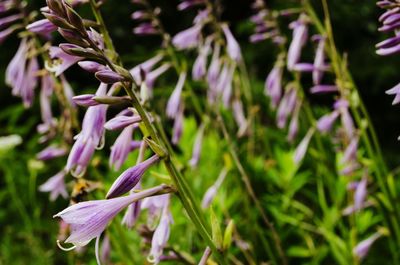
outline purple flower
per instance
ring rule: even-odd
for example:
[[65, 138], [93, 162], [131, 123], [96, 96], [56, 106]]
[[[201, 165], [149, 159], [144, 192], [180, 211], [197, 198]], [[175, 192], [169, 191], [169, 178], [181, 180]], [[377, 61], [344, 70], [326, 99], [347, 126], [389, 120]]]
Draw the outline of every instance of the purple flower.
[[362, 259], [368, 254], [369, 250], [372, 245], [381, 235], [380, 233], [375, 233], [370, 237], [358, 243], [354, 249], [353, 250], [353, 254], [357, 256], [358, 258]]
[[159, 54], [138, 65], [131, 69], [130, 72], [134, 79], [136, 83], [141, 84], [143, 80], [142, 81], [141, 70], [146, 75], [152, 70], [155, 65], [163, 59], [163, 55], [161, 54]]
[[56, 200], [59, 195], [61, 195], [64, 199], [68, 198], [68, 194], [65, 186], [64, 179], [66, 172], [63, 170], [47, 180], [45, 183], [40, 186], [39, 187], [39, 191], [44, 192], [50, 192], [50, 200], [52, 201]]
[[13, 23], [14, 22], [15, 22], [20, 19], [24, 17], [23, 16], [22, 14], [15, 14], [13, 15], [8, 16], [1, 18], [0, 19], [0, 28], [4, 27]]
[[238, 137], [242, 137], [246, 133], [248, 126], [248, 122], [245, 117], [245, 114], [244, 114], [242, 102], [238, 99], [236, 99], [232, 102], [232, 106], [233, 114], [234, 118], [239, 128], [237, 134]]
[[137, 35], [156, 35], [160, 33], [160, 32], [153, 24], [148, 22], [145, 22], [138, 25], [138, 26], [133, 29], [133, 33]]
[[199, 53], [193, 65], [192, 72], [192, 76], [193, 80], [199, 80], [205, 76], [206, 72], [207, 57], [211, 47], [211, 44], [212, 38], [207, 38], [205, 42], [201, 47], [199, 51]]
[[183, 1], [177, 6], [178, 10], [182, 11], [193, 7], [196, 6], [204, 4], [204, 0], [185, 0]]
[[183, 130], [184, 109], [181, 105], [180, 107], [174, 121], [173, 131], [172, 138], [171, 140], [174, 145], [177, 145], [181, 137]]
[[312, 94], [327, 93], [337, 92], [338, 91], [338, 87], [335, 85], [314, 85], [310, 90], [310, 91]]
[[297, 21], [295, 21], [290, 24], [290, 28], [294, 30], [293, 31], [292, 41], [289, 47], [287, 58], [287, 66], [289, 70], [293, 70], [294, 66], [299, 62], [301, 54], [301, 51], [307, 40], [308, 34], [308, 28], [305, 19], [305, 15], [301, 14]]
[[344, 130], [346, 133], [348, 138], [352, 138], [355, 132], [354, 122], [348, 109], [349, 105], [348, 101], [343, 99], [340, 99], [335, 102], [334, 107], [335, 109], [339, 110], [341, 116], [341, 120]]
[[316, 52], [316, 54], [314, 60], [314, 69], [312, 74], [313, 82], [316, 85], [320, 84], [323, 76], [323, 72], [322, 70], [325, 66], [325, 53], [324, 49], [325, 49], [326, 38], [323, 36], [318, 36], [318, 46]]
[[39, 133], [43, 134], [52, 130], [56, 125], [56, 121], [53, 117], [53, 116], [51, 108], [51, 97], [55, 86], [53, 78], [48, 74], [42, 76], [41, 81], [40, 102], [41, 118], [43, 123], [38, 125], [37, 129]]
[[365, 199], [367, 195], [367, 177], [364, 176], [363, 178], [358, 184], [355, 191], [354, 196], [354, 208], [358, 210], [362, 208], [365, 202]]
[[164, 204], [160, 221], [153, 235], [152, 241], [151, 244], [151, 249], [148, 258], [147, 258], [149, 262], [154, 263], [156, 264], [160, 262], [160, 258], [162, 254], [164, 248], [169, 238], [170, 232], [170, 224], [173, 222], [171, 214], [169, 211], [169, 195], [166, 199], [167, 203]]
[[233, 60], [237, 62], [240, 62], [242, 58], [241, 51], [240, 47], [238, 43], [231, 32], [228, 26], [229, 25], [224, 24], [223, 23], [221, 27], [224, 33], [227, 43], [227, 50], [229, 57]]
[[49, 48], [49, 52], [50, 56], [53, 60], [53, 64], [50, 66], [46, 66], [49, 71], [54, 72], [56, 76], [58, 76], [68, 69], [70, 67], [79, 61], [83, 60], [85, 58], [70, 55], [64, 52], [61, 48], [53, 46]]
[[179, 108], [181, 104], [181, 95], [183, 87], [185, 83], [186, 77], [186, 72], [182, 72], [179, 77], [179, 79], [174, 90], [169, 99], [167, 104], [166, 113], [167, 117], [172, 118], [176, 117], [177, 114], [179, 110]]
[[354, 136], [350, 143], [347, 147], [344, 153], [343, 157], [341, 161], [341, 163], [348, 163], [348, 162], [356, 160], [356, 155], [358, 144], [359, 138]]
[[192, 156], [190, 160], [189, 161], [190, 166], [194, 167], [197, 166], [200, 159], [202, 143], [204, 134], [205, 126], [203, 123], [199, 128], [197, 132], [193, 146]]
[[215, 101], [217, 91], [218, 80], [220, 73], [221, 62], [220, 61], [220, 51], [221, 47], [217, 43], [214, 48], [212, 57], [210, 65], [208, 69], [207, 76], [207, 80], [209, 88], [208, 93], [208, 98], [211, 103]]
[[72, 98], [73, 102], [77, 104], [78, 105], [86, 107], [95, 106], [100, 104], [92, 98], [96, 97], [95, 96], [94, 94], [83, 94], [81, 95], [75, 96]]
[[44, 160], [42, 161], [50, 160], [54, 158], [63, 156], [66, 154], [67, 150], [64, 148], [57, 147], [53, 146], [48, 146], [37, 154], [36, 157], [39, 160]]
[[66, 98], [66, 99], [70, 106], [75, 107], [76, 107], [76, 105], [73, 99], [74, 95], [74, 93], [72, 87], [68, 81], [65, 77], [63, 73], [62, 75], [61, 73], [60, 78], [63, 89], [64, 94]]
[[178, 49], [182, 50], [192, 48], [197, 46], [199, 42], [200, 38], [200, 34], [202, 29], [202, 25], [200, 24], [196, 24], [191, 27], [185, 30], [180, 32], [173, 37], [172, 40], [173, 45]]
[[125, 80], [125, 78], [119, 74], [109, 69], [103, 69], [105, 70], [101, 70], [95, 73], [95, 77], [100, 81], [104, 83], [111, 84], [123, 81]]
[[339, 111], [336, 110], [332, 112], [321, 117], [317, 122], [317, 128], [320, 132], [325, 133], [329, 132], [331, 129], [333, 125], [333, 124], [338, 117], [339, 115]]
[[[154, 70], [150, 72], [146, 75], [146, 81], [145, 79], [146, 85], [151, 91], [153, 89], [155, 80], [161, 75], [169, 69], [171, 65], [167, 63], [163, 64], [161, 66]], [[150, 95], [151, 97], [151, 92]]]
[[265, 82], [264, 92], [267, 96], [271, 97], [271, 104], [273, 108], [277, 107], [281, 98], [282, 90], [282, 79], [283, 69], [279, 62], [277, 63], [276, 63], [274, 67], [268, 75]]
[[103, 243], [102, 243], [100, 256], [98, 262], [97, 260], [98, 264], [100, 264], [100, 260], [102, 264], [111, 264], [110, 259], [111, 246], [109, 237], [106, 234], [103, 239]]
[[29, 24], [26, 28], [27, 30], [34, 33], [42, 35], [48, 38], [52, 32], [53, 32], [58, 29], [57, 28], [54, 24], [47, 19], [42, 19]]
[[166, 188], [166, 185], [161, 185], [126, 196], [111, 199], [101, 200], [95, 200], [77, 203], [65, 209], [54, 216], [62, 218], [64, 222], [68, 223], [71, 227], [71, 234], [65, 241], [65, 243], [70, 243], [76, 246], [85, 246], [94, 238], [99, 237], [106, 227], [109, 222], [123, 209], [134, 202], [155, 194]]
[[277, 114], [277, 124], [278, 128], [282, 129], [286, 127], [286, 124], [288, 116], [292, 113], [296, 106], [297, 100], [298, 102], [297, 95], [297, 91], [294, 87], [290, 87], [283, 97], [278, 107]]
[[12, 27], [9, 27], [1, 31], [0, 32], [0, 44], [6, 40], [6, 39], [18, 28], [10, 26]]
[[297, 147], [295, 151], [293, 159], [294, 159], [295, 164], [300, 164], [304, 157], [308, 148], [309, 143], [314, 132], [314, 128], [310, 128], [307, 133], [303, 139]]
[[215, 183], [210, 187], [209, 188], [204, 195], [201, 203], [201, 207], [204, 209], [208, 208], [211, 204], [216, 195], [218, 190], [222, 184], [228, 172], [228, 171], [225, 167], [220, 173]]
[[103, 65], [99, 63], [92, 61], [81, 61], [77, 63], [81, 68], [91, 73], [95, 73], [106, 69], [107, 68]]
[[398, 104], [400, 101], [400, 83], [398, 84], [392, 88], [386, 91], [386, 94], [391, 95], [395, 95], [395, 97], [392, 103], [392, 105]]
[[208, 247], [207, 246], [202, 256], [200, 261], [199, 261], [198, 265], [206, 265], [208, 260], [212, 253], [211, 249]]
[[[104, 144], [104, 126], [106, 117], [107, 105], [99, 105], [97, 106], [93, 106], [88, 108], [84, 117], [82, 125], [82, 129], [80, 133], [75, 137], [76, 141], [73, 146], [71, 150], [67, 161], [66, 170], [71, 172], [74, 176], [80, 176], [84, 173], [87, 166], [96, 148]], [[107, 84], [101, 83], [96, 93], [97, 96], [102, 96], [106, 94], [107, 88]]]
[[122, 115], [118, 115], [105, 123], [104, 127], [108, 130], [115, 130], [124, 128], [130, 125], [135, 124], [141, 122], [141, 117], [138, 115], [128, 116]]
[[288, 134], [287, 138], [289, 142], [292, 142], [295, 138], [297, 136], [299, 125], [299, 114], [301, 106], [301, 102], [299, 101], [298, 101], [295, 108], [294, 107], [294, 112], [291, 119], [289, 126]]
[[125, 171], [116, 179], [106, 195], [106, 198], [113, 198], [121, 195], [131, 190], [140, 180], [142, 176], [148, 168], [154, 164], [154, 163], [158, 162], [160, 158], [156, 154], [148, 159], [130, 168]]
[[132, 150], [132, 145], [131, 147], [132, 139], [132, 135], [133, 131], [136, 127], [134, 125], [130, 125], [130, 126], [125, 127], [118, 137], [115, 142], [111, 148], [111, 152], [109, 160], [109, 163], [110, 167], [114, 166], [114, 170], [119, 170], [122, 165], [125, 161], [128, 155]]
[[[121, 223], [127, 227], [130, 228], [132, 228], [135, 224], [139, 216], [141, 208], [141, 201], [137, 201], [129, 205], [123, 218]], [[130, 192], [130, 194], [134, 194], [133, 190], [137, 189], [141, 189], [141, 186], [140, 181]]]

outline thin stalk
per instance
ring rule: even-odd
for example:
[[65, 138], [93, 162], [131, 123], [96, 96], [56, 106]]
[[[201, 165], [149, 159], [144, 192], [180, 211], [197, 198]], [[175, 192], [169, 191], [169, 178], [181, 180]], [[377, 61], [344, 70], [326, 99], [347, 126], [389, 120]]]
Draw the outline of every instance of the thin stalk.
[[[178, 190], [178, 196], [182, 203], [190, 218], [196, 227], [198, 232], [206, 242], [207, 244], [212, 250], [215, 257], [221, 264], [225, 264], [224, 258], [212, 240], [210, 233], [210, 228], [203, 215], [197, 202], [195, 201], [194, 196], [189, 187], [185, 179], [175, 167], [168, 154], [163, 161], [165, 166]], [[164, 145], [150, 121], [147, 113], [141, 104], [139, 100], [131, 88], [133, 83], [123, 83], [126, 92], [130, 97], [134, 108], [136, 109], [141, 117], [147, 132], [151, 137], [157, 144]], [[107, 48], [111, 50], [116, 54], [114, 46], [112, 44], [111, 39], [107, 40], [108, 32], [98, 6], [94, 0], [90, 0], [90, 2], [92, 9], [97, 21], [100, 25], [103, 36], [104, 35]]]

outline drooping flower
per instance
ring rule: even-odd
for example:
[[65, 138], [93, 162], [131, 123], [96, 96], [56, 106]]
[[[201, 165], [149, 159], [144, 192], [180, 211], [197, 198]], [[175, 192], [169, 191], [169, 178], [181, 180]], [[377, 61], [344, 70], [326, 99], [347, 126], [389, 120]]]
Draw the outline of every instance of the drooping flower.
[[155, 264], [158, 264], [164, 248], [169, 238], [170, 232], [170, 224], [173, 222], [171, 214], [169, 210], [169, 196], [164, 199], [168, 202], [164, 204], [160, 221], [153, 235], [151, 243], [151, 249], [148, 257], [148, 261]]
[[264, 92], [267, 96], [271, 97], [271, 104], [273, 108], [277, 107], [280, 101], [282, 93], [282, 81], [283, 67], [279, 64], [281, 63], [276, 63], [274, 67], [268, 75], [265, 82]]
[[107, 130], [116, 130], [120, 129], [125, 128], [128, 126], [141, 122], [141, 118], [140, 115], [135, 115], [137, 114], [131, 116], [119, 115], [118, 115], [115, 117], [106, 122], [104, 126]]
[[106, 198], [113, 198], [121, 195], [129, 191], [134, 188], [148, 168], [154, 164], [161, 159], [157, 155], [153, 155], [153, 156], [146, 160], [130, 168], [125, 171], [116, 179], [107, 193]]
[[[71, 172], [74, 176], [80, 176], [84, 173], [89, 162], [96, 148], [104, 144], [104, 126], [106, 117], [107, 105], [96, 105], [88, 108], [84, 117], [82, 125], [82, 129], [80, 133], [75, 137], [76, 141], [73, 146], [71, 150], [67, 161], [66, 170]], [[107, 88], [107, 84], [101, 83], [96, 93], [97, 96], [102, 96], [106, 95]]]
[[329, 132], [331, 129], [335, 121], [339, 116], [340, 115], [339, 111], [335, 110], [334, 111], [323, 116], [317, 121], [317, 128], [320, 132], [325, 133]]
[[163, 59], [163, 55], [161, 54], [157, 54], [157, 55], [138, 65], [131, 69], [130, 72], [132, 76], [137, 84], [141, 84], [143, 80], [142, 81], [142, 76], [141, 71], [146, 76], [153, 68], [155, 65]]
[[[125, 161], [128, 156], [128, 154], [134, 149], [132, 149], [132, 135], [133, 131], [136, 127], [134, 125], [130, 125], [130, 126], [125, 127], [111, 147], [111, 152], [109, 160], [109, 165], [115, 169], [113, 170], [119, 170], [122, 165]], [[134, 145], [133, 147], [135, 147], [138, 145]]]
[[49, 38], [51, 33], [57, 30], [57, 26], [56, 26], [51, 22], [47, 19], [42, 19], [29, 24], [26, 28], [27, 30], [34, 33], [39, 34], [47, 38]]
[[181, 104], [181, 95], [183, 87], [185, 83], [186, 77], [186, 72], [182, 72], [179, 76], [179, 79], [174, 90], [169, 99], [167, 103], [166, 113], [167, 117], [172, 118], [176, 117], [177, 113], [178, 115], [179, 108]]
[[233, 113], [234, 118], [239, 128], [237, 134], [238, 137], [240, 137], [244, 136], [248, 128], [248, 122], [245, 116], [242, 103], [239, 99], [235, 99], [232, 103], [232, 107]]
[[193, 80], [199, 80], [205, 76], [206, 74], [206, 66], [208, 53], [210, 52], [212, 38], [208, 37], [210, 38], [207, 38], [204, 44], [200, 47], [198, 56], [197, 57], [193, 65], [192, 72], [192, 76]]
[[315, 128], [310, 128], [307, 133], [303, 139], [297, 147], [295, 151], [293, 159], [295, 163], [296, 164], [300, 164], [300, 163], [303, 159], [307, 151], [309, 143], [315, 130], [313, 129]]
[[99, 237], [106, 227], [109, 222], [122, 210], [130, 204], [134, 202], [155, 194], [165, 189], [166, 185], [163, 184], [158, 186], [136, 193], [127, 196], [103, 200], [95, 200], [77, 203], [54, 215], [54, 217], [58, 217], [62, 218], [64, 222], [68, 223], [71, 227], [71, 234], [65, 241], [65, 243], [70, 243], [76, 246], [85, 246], [94, 238]]
[[318, 44], [315, 57], [313, 67], [314, 65], [314, 69], [312, 74], [313, 82], [315, 85], [319, 85], [321, 82], [323, 75], [323, 69], [325, 66], [325, 48], [326, 38], [323, 36], [314, 36], [314, 39], [318, 41]]
[[218, 82], [218, 80], [220, 73], [221, 62], [220, 57], [220, 52], [221, 46], [217, 44], [215, 44], [211, 61], [210, 65], [207, 72], [207, 81], [209, 89], [208, 90], [208, 99], [210, 103], [214, 102], [217, 96], [217, 91], [216, 93]]
[[218, 190], [222, 184], [228, 172], [228, 171], [225, 167], [220, 173], [217, 179], [213, 185], [209, 187], [205, 194], [204, 195], [201, 203], [201, 207], [204, 209], [208, 208], [211, 204], [216, 195]]
[[50, 200], [52, 201], [56, 200], [59, 195], [61, 195], [64, 199], [68, 198], [68, 194], [66, 189], [64, 180], [66, 172], [63, 170], [58, 173], [49, 179], [39, 187], [39, 191], [44, 192], [50, 192]]
[[184, 107], [182, 106], [180, 106], [176, 117], [175, 118], [173, 128], [173, 132], [171, 142], [176, 145], [179, 141], [181, 137], [183, 130], [184, 109]]
[[237, 62], [239, 62], [242, 60], [242, 56], [240, 47], [238, 43], [234, 37], [227, 24], [222, 24], [222, 26], [221, 27], [224, 33], [227, 43], [227, 50], [229, 57], [233, 60]]
[[299, 18], [295, 21], [290, 24], [290, 28], [293, 30], [292, 41], [289, 47], [287, 58], [287, 66], [289, 70], [293, 70], [294, 66], [299, 62], [301, 55], [301, 51], [307, 40], [308, 34], [308, 29], [306, 21], [306, 16], [302, 13]]
[[[132, 228], [135, 224], [140, 212], [141, 208], [141, 201], [137, 201], [129, 205], [121, 222], [124, 225], [129, 228]], [[130, 194], [134, 194], [133, 190], [142, 188], [141, 187], [140, 181], [130, 192]]]
[[292, 87], [288, 87], [290, 88], [287, 90], [279, 104], [277, 112], [277, 124], [278, 128], [282, 129], [286, 127], [287, 120], [288, 116], [292, 113], [296, 106], [298, 100], [297, 97], [297, 92], [296, 88]]
[[194, 167], [197, 166], [198, 163], [200, 159], [202, 143], [205, 129], [205, 124], [202, 124], [199, 128], [197, 132], [193, 146], [192, 156], [190, 160], [189, 161], [190, 166]]
[[38, 153], [37, 153], [36, 157], [38, 160], [42, 160], [44, 161], [49, 160], [54, 158], [63, 156], [66, 154], [67, 150], [64, 148], [52, 146], [49, 146], [47, 147]]
[[53, 60], [52, 64], [50, 65], [46, 65], [46, 67], [50, 72], [54, 72], [56, 76], [60, 75], [70, 67], [80, 61], [84, 59], [84, 58], [76, 56], [73, 56], [66, 53], [60, 48], [55, 46], [53, 46], [49, 48], [49, 52], [50, 56]]
[[200, 24], [196, 24], [191, 27], [187, 29], [180, 32], [173, 37], [172, 40], [173, 45], [178, 49], [182, 50], [196, 47], [199, 42], [200, 38], [200, 34], [202, 29], [202, 25]]
[[372, 245], [381, 235], [380, 233], [376, 233], [374, 234], [368, 238], [358, 243], [354, 249], [353, 250], [353, 254], [359, 258], [362, 259], [366, 257]]

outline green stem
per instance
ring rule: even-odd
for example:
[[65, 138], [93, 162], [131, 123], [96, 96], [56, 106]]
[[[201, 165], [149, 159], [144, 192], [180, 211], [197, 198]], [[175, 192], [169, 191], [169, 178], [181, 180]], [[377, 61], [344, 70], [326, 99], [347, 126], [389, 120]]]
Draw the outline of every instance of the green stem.
[[[168, 155], [163, 160], [164, 164], [178, 191], [178, 196], [182, 203], [190, 218], [196, 227], [198, 232], [206, 242], [208, 246], [212, 249], [213, 254], [220, 264], [225, 264], [225, 260], [211, 238], [209, 225], [206, 221], [205, 217], [203, 216], [199, 206], [185, 179], [175, 167], [171, 160], [170, 155]], [[161, 145], [165, 145], [161, 140], [157, 133], [156, 129], [154, 128], [149, 119], [148, 114], [131, 88], [132, 83], [124, 83], [123, 85], [127, 94], [130, 96], [133, 106], [138, 112], [146, 129], [145, 135], [148, 134], [151, 136], [152, 140]], [[97, 21], [101, 26], [101, 31], [104, 37], [107, 48], [116, 53], [108, 33], [101, 14], [95, 1], [96, 0], [90, 0], [90, 2], [92, 9]]]

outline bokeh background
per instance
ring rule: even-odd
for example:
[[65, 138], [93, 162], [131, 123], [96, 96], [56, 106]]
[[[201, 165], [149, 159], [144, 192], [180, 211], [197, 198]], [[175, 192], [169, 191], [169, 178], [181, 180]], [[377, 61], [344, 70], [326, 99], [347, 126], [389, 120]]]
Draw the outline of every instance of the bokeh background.
[[[58, 226], [51, 216], [65, 206], [65, 202], [59, 200], [55, 203], [48, 202], [48, 194], [37, 193], [37, 186], [45, 181], [50, 175], [43, 176], [43, 167], [54, 167], [54, 172], [59, 169], [63, 161], [44, 165], [34, 160], [35, 154], [41, 149], [37, 143], [36, 126], [40, 121], [38, 101], [31, 109], [24, 109], [19, 99], [12, 96], [10, 88], [4, 84], [4, 73], [19, 44], [18, 38], [14, 36], [5, 41], [0, 47], [0, 136], [19, 134], [24, 142], [11, 150], [0, 148], [0, 264], [68, 264], [64, 254], [56, 249], [55, 242]], [[373, 121], [386, 159], [390, 168], [396, 168], [400, 160], [399, 143], [396, 139], [400, 132], [400, 107], [391, 105], [392, 97], [385, 94], [386, 90], [400, 82], [398, 71], [400, 63], [400, 56], [381, 57], [375, 54], [375, 44], [384, 39], [385, 35], [377, 31], [378, 26], [377, 19], [381, 12], [373, 0], [337, 0], [329, 1], [335, 40], [339, 51], [347, 54], [349, 67]], [[103, 13], [116, 47], [127, 66], [132, 66], [150, 57], [158, 47], [160, 40], [156, 37], [142, 38], [132, 35], [134, 23], [130, 18], [131, 13], [135, 10], [135, 6], [128, 1], [117, 0], [113, 1], [109, 0], [103, 6]], [[275, 56], [273, 46], [265, 42], [254, 45], [247, 42], [253, 26], [247, 21], [251, 13], [249, 0], [224, 0], [223, 19], [229, 22], [242, 46], [251, 75], [257, 82], [262, 83], [273, 64]], [[194, 12], [179, 13], [176, 9], [177, 0], [163, 1], [150, 1], [162, 10], [161, 18], [167, 30], [173, 35], [190, 25]], [[89, 91], [95, 84], [93, 77], [73, 67], [66, 74], [76, 92]], [[292, 5], [293, 1], [267, 1], [267, 4], [277, 9]], [[29, 1], [29, 6], [36, 10], [45, 4], [45, 1]], [[89, 10], [84, 7], [79, 10], [83, 16], [90, 16]], [[92, 260], [82, 259], [83, 263], [94, 264]], [[315, 100], [316, 105], [326, 102]], [[315, 7], [319, 6], [318, 1], [314, 1]]]

